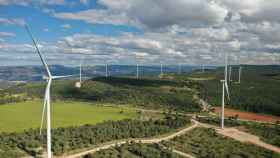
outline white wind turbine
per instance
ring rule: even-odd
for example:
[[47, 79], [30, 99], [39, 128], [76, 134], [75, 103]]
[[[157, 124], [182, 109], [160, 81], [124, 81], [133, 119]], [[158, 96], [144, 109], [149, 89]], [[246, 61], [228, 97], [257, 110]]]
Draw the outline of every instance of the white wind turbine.
[[228, 78], [227, 74], [228, 72], [228, 56], [226, 52], [225, 55], [225, 65], [224, 76], [224, 80], [221, 80], [222, 84], [222, 102], [221, 117], [221, 127], [223, 130], [224, 126], [224, 116], [225, 100], [225, 93], [227, 93], [227, 97], [229, 101], [230, 100], [229, 89], [228, 84], [228, 80], [227, 82]]
[[42, 116], [41, 120], [40, 135], [42, 134], [42, 130], [44, 121], [45, 110], [47, 110], [47, 158], [51, 158], [52, 157], [51, 146], [52, 146], [51, 141], [51, 102], [50, 91], [53, 78], [54, 79], [64, 78], [73, 76], [74, 75], [62, 76], [53, 76], [43, 56], [40, 51], [38, 46], [30, 30], [26, 24], [25, 26], [26, 30], [31, 39], [39, 56], [42, 63], [43, 64], [47, 74], [46, 80], [47, 78], [47, 85], [45, 91], [44, 102]]
[[138, 80], [140, 76], [139, 73], [139, 66], [140, 68], [139, 63], [138, 61], [140, 61], [145, 57], [135, 54], [136, 68], [136, 77]]
[[231, 80], [232, 76], [232, 66], [229, 66], [229, 74], [228, 79], [229, 77], [229, 82], [233, 81]]
[[106, 61], [105, 67], [106, 71], [105, 69], [105, 76], [108, 77], [109, 76], [108, 69], [108, 65]]
[[80, 88], [81, 88], [82, 84], [82, 65], [83, 59], [80, 60], [79, 71], [79, 82], [76, 82], [75, 87]]
[[182, 64], [180, 62], [178, 65], [178, 74], [180, 75], [182, 72]]
[[161, 62], [160, 67], [160, 74], [162, 77], [163, 73], [163, 64]]

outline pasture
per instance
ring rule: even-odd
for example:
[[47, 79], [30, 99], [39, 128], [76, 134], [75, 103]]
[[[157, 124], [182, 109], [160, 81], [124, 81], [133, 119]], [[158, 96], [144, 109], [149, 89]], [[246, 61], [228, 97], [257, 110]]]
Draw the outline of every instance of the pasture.
[[[94, 124], [106, 121], [107, 120], [119, 120], [133, 118], [137, 118], [137, 111], [134, 109], [126, 107], [122, 108], [118, 106], [104, 106], [93, 104], [86, 102], [80, 102], [66, 101], [68, 102], [61, 101], [57, 101], [52, 103], [52, 125], [54, 128], [63, 127], [74, 126], [78, 126], [86, 124]], [[40, 127], [41, 116], [42, 110], [43, 105], [41, 100], [35, 100], [33, 101], [24, 102], [2, 105], [0, 107], [0, 132], [22, 132], [31, 128], [35, 129]]]

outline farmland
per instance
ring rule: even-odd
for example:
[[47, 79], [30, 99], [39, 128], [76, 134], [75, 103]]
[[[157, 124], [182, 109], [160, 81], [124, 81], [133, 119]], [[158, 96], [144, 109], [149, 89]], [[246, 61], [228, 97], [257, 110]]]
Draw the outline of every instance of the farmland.
[[[92, 104], [87, 102], [63, 101], [56, 101], [53, 105], [53, 127], [55, 128], [59, 127], [76, 126], [87, 124], [94, 124], [102, 122], [108, 120], [119, 120], [133, 118], [137, 117], [136, 110], [128, 108], [120, 108], [117, 106], [100, 106], [97, 104]], [[2, 105], [0, 107], [0, 116], [1, 120], [0, 125], [0, 132], [22, 132], [23, 130], [27, 130], [31, 128], [35, 129], [40, 127], [41, 116], [42, 110], [42, 100], [35, 100], [31, 101], [10, 104]]]

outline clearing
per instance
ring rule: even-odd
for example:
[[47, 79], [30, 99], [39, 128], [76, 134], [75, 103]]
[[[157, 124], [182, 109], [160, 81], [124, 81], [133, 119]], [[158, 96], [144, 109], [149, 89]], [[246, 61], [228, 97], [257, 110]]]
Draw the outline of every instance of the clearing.
[[[118, 106], [100, 106], [85, 102], [68, 101], [66, 102], [61, 101], [53, 102], [52, 116], [53, 120], [52, 120], [54, 128], [61, 127], [74, 126], [78, 126], [86, 124], [94, 124], [102, 122], [108, 120], [119, 120], [132, 118], [136, 118], [138, 114], [135, 109], [126, 107], [122, 108]], [[33, 128], [39, 128], [40, 126], [41, 117], [42, 109], [43, 105], [41, 99], [32, 101], [17, 103], [2, 105], [0, 107], [0, 132], [21, 132], [28, 129]]]
[[[250, 112], [239, 111], [239, 110], [225, 108], [225, 115], [226, 117], [238, 115], [239, 116], [238, 118], [240, 119], [256, 121], [263, 122], [275, 123], [276, 121], [280, 121], [280, 117], [276, 116], [261, 114], [254, 113]], [[215, 112], [216, 114], [220, 114], [221, 108], [219, 107], [215, 107]]]

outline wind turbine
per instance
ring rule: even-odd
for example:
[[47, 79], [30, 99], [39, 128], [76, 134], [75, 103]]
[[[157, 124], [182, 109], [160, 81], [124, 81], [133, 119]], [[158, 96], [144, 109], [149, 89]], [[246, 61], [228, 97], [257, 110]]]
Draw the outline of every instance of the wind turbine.
[[108, 71], [108, 65], [106, 61], [105, 68], [105, 76], [108, 77], [109, 76]]
[[182, 71], [182, 67], [181, 69], [182, 66], [180, 62], [178, 65], [178, 74], [180, 75]]
[[139, 58], [139, 62], [142, 58], [143, 60], [143, 56], [138, 56], [140, 55], [135, 54], [136, 68], [136, 77], [138, 80], [140, 76], [139, 73], [139, 66], [140, 68], [138, 61]]
[[226, 52], [225, 54], [225, 65], [224, 76], [224, 80], [221, 80], [222, 86], [222, 102], [221, 117], [221, 127], [223, 130], [224, 126], [224, 115], [225, 99], [225, 93], [227, 93], [227, 99], [230, 100], [229, 89], [228, 84], [228, 80], [227, 82], [228, 78], [227, 74], [228, 72], [228, 56]]
[[229, 66], [229, 77], [228, 75], [229, 80], [228, 78], [229, 82], [233, 81], [231, 80], [232, 76], [232, 66]]
[[160, 74], [162, 77], [163, 73], [163, 64], [161, 62], [160, 67]]
[[239, 73], [238, 82], [240, 85], [241, 81], [242, 69], [242, 68], [241, 64], [239, 67]]
[[32, 41], [38, 54], [43, 65], [46, 71], [47, 75], [46, 77], [47, 81], [47, 86], [46, 86], [44, 99], [43, 110], [42, 114], [40, 131], [40, 135], [42, 134], [42, 130], [45, 116], [45, 110], [48, 110], [46, 111], [47, 113], [47, 158], [51, 158], [52, 157], [51, 146], [52, 146], [51, 141], [51, 102], [50, 91], [52, 83], [52, 80], [55, 79], [64, 78], [73, 76], [74, 75], [62, 76], [53, 76], [43, 56], [40, 51], [36, 41], [35, 40], [30, 30], [26, 24], [25, 26], [26, 30]]
[[82, 60], [80, 60], [79, 71], [79, 82], [76, 82], [75, 87], [80, 88], [81, 88], [82, 84]]

